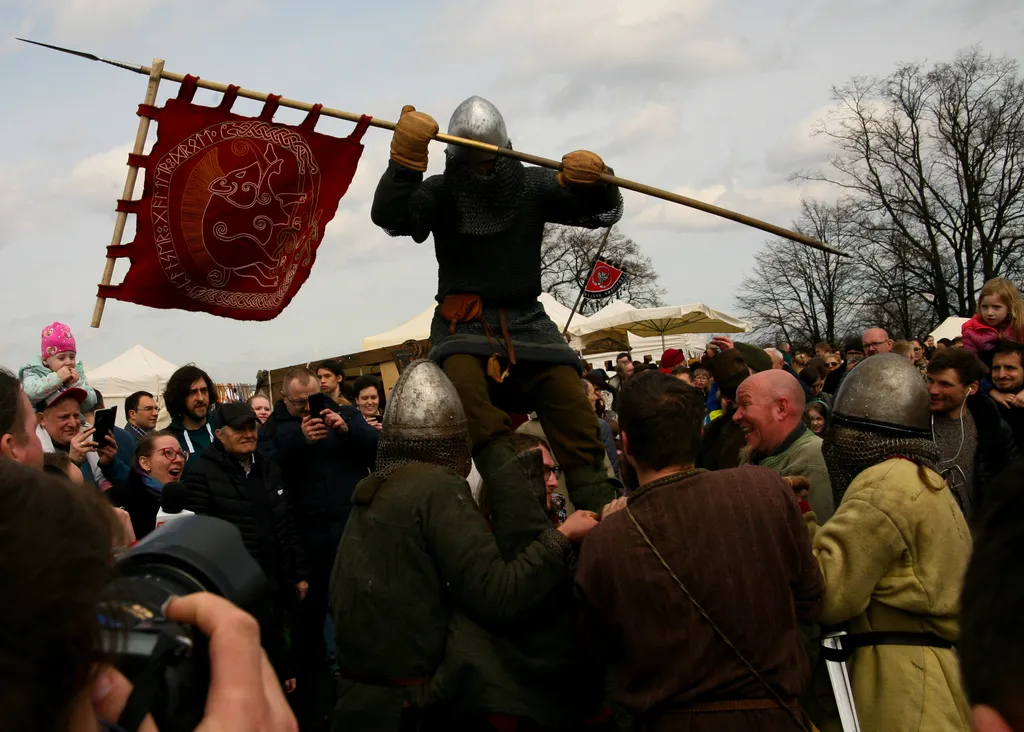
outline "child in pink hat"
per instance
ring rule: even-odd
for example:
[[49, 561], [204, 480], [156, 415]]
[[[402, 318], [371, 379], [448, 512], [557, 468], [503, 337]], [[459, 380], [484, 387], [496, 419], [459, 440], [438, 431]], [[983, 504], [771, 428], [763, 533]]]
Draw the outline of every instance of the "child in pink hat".
[[19, 375], [23, 389], [33, 404], [43, 402], [63, 387], [77, 387], [85, 390], [89, 396], [82, 404], [82, 412], [90, 411], [95, 405], [97, 400], [95, 391], [87, 382], [83, 364], [77, 357], [76, 343], [69, 327], [61, 322], [55, 322], [42, 329], [40, 356], [34, 357], [20, 369]]

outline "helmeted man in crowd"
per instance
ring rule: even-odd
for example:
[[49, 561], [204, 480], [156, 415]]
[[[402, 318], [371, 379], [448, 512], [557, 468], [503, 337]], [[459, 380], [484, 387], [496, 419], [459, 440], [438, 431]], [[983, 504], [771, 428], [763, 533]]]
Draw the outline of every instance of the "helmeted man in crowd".
[[932, 432], [939, 451], [938, 471], [945, 477], [965, 516], [969, 520], [983, 507], [988, 486], [1017, 454], [1011, 428], [1001, 419], [997, 404], [978, 387], [984, 372], [982, 364], [972, 352], [961, 348], [937, 352], [927, 367], [927, 379], [932, 417]]
[[171, 423], [167, 429], [176, 435], [182, 448], [188, 455], [186, 467], [199, 457], [203, 450], [210, 446], [214, 439], [213, 429], [210, 423], [210, 417], [219, 400], [219, 396], [213, 381], [206, 372], [193, 364], [180, 367], [172, 374], [164, 389], [164, 402], [171, 416]]
[[1024, 402], [1016, 396], [1024, 389], [1024, 345], [1011, 341], [1002, 341], [997, 345], [992, 357], [991, 379], [997, 392], [1006, 395], [1008, 406], [997, 403], [1000, 415], [1012, 430], [1018, 453], [1024, 452]]
[[[438, 306], [431, 326], [431, 359], [440, 364], [457, 389], [468, 417], [475, 462], [483, 477], [515, 457], [509, 411], [539, 414], [576, 506], [597, 511], [616, 496], [616, 484], [603, 470], [604, 449], [595, 412], [578, 386], [580, 361], [537, 300], [541, 292], [541, 246], [546, 223], [592, 228], [613, 226], [622, 216], [622, 200], [618, 189], [599, 180], [607, 169], [598, 155], [582, 150], [565, 155], [561, 172], [528, 166], [501, 155], [449, 145], [444, 173], [425, 179], [428, 143], [439, 130], [436, 121], [410, 106], [404, 108], [391, 144], [391, 161], [376, 190], [371, 215], [374, 222], [393, 236], [410, 236], [419, 243], [432, 234], [438, 263]], [[454, 110], [448, 133], [509, 149], [511, 144], [501, 113], [489, 101], [472, 96]]]
[[[375, 472], [355, 488], [352, 511], [338, 553], [331, 580], [331, 607], [335, 619], [336, 653], [341, 675], [333, 726], [336, 730], [454, 729], [439, 702], [451, 688], [435, 676], [456, 636], [448, 631], [455, 609], [483, 627], [506, 626], [542, 606], [550, 595], [572, 581], [573, 541], [580, 541], [597, 523], [590, 511], [576, 511], [556, 530], [544, 515], [539, 499], [523, 482], [524, 472], [542, 473], [540, 451], [532, 451], [536, 466], [525, 472], [517, 457], [492, 474], [487, 484], [494, 534], [474, 503], [466, 479], [471, 465], [467, 421], [455, 388], [436, 364], [423, 360], [409, 364], [394, 387], [385, 412]], [[522, 549], [513, 556], [503, 556], [495, 536], [522, 543]]]
[[820, 522], [828, 521], [834, 510], [833, 496], [827, 469], [821, 451], [822, 440], [807, 427], [803, 420], [805, 400], [803, 391], [797, 379], [780, 370], [770, 370], [748, 376], [739, 386], [736, 393], [736, 409], [731, 418], [743, 429], [748, 449], [747, 458], [750, 463], [770, 468], [783, 477], [798, 476], [806, 478], [810, 484], [807, 500]]
[[962, 692], [956, 650], [960, 586], [972, 546], [967, 523], [937, 470], [938, 452], [931, 436], [928, 391], [917, 368], [904, 357], [882, 353], [869, 357], [849, 374], [834, 401], [832, 423], [824, 438], [823, 452], [838, 501], [833, 517], [814, 532], [812, 543], [824, 583], [824, 603], [819, 620], [823, 626], [848, 623], [850, 635], [843, 638], [843, 648], [856, 649], [852, 661], [852, 690], [862, 729], [898, 732], [924, 730], [968, 730], [968, 709]]

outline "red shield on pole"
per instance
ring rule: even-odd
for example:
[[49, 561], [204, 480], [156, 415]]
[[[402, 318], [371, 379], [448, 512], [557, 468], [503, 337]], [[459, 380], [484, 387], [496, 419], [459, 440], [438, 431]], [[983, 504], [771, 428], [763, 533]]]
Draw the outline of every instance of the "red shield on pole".
[[610, 297], [624, 284], [624, 272], [610, 263], [597, 259], [584, 289], [584, 296], [593, 299]]

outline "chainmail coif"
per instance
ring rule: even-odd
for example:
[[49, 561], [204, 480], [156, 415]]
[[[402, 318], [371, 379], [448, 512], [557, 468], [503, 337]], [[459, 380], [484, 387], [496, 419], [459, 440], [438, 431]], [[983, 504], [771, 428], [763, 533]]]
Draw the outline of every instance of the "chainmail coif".
[[471, 459], [468, 435], [454, 437], [417, 440], [405, 438], [393, 438], [382, 432], [378, 445], [374, 475], [382, 479], [389, 477], [395, 470], [404, 465], [416, 462], [448, 467], [461, 477], [467, 477], [471, 469]]
[[925, 437], [916, 437], [836, 423], [832, 424], [825, 435], [822, 447], [822, 452], [828, 471], [836, 507], [838, 507], [850, 484], [862, 471], [896, 456], [907, 458], [918, 464], [938, 472], [936, 466], [939, 456], [938, 449], [933, 440]]

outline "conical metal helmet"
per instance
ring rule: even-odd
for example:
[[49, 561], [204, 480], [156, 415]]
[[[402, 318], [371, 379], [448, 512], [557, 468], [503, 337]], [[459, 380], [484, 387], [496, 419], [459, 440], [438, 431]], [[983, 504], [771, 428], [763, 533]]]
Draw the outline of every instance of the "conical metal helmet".
[[392, 440], [427, 440], [443, 438], [464, 437], [468, 431], [468, 423], [458, 394], [454, 386], [441, 369], [434, 362], [425, 359], [412, 362], [403, 372], [393, 389], [387, 403], [382, 423], [382, 436]]
[[[501, 113], [491, 102], [478, 96], [472, 96], [464, 101], [455, 110], [448, 125], [448, 134], [491, 144], [502, 148], [510, 146], [506, 125]], [[494, 159], [494, 154], [449, 144], [446, 149], [446, 155], [450, 158], [479, 162]]]
[[868, 428], [878, 428], [910, 435], [931, 437], [931, 425], [928, 389], [918, 368], [905, 357], [890, 352], [871, 356], [860, 362], [845, 378], [833, 402], [833, 422]]

